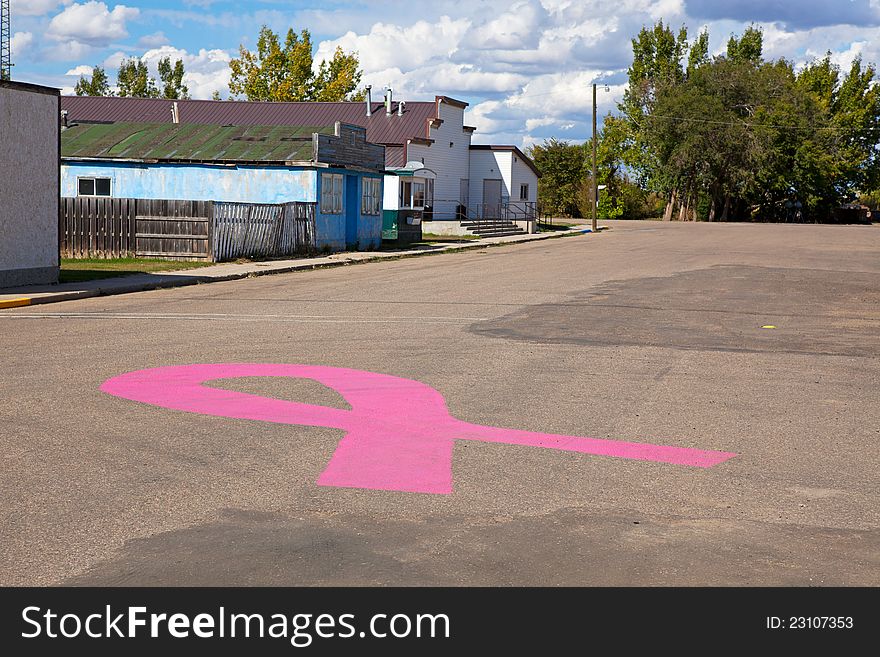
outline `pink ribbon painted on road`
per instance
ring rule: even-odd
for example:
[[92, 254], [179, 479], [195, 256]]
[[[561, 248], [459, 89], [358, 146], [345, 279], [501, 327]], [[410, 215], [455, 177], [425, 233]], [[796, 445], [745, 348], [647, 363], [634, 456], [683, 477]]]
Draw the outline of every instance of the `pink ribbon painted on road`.
[[[126, 373], [107, 380], [100, 390], [115, 396], [165, 408], [213, 416], [340, 429], [345, 433], [317, 484], [327, 486], [442, 494], [452, 493], [452, 456], [456, 439], [537, 447], [580, 453], [708, 468], [734, 457], [735, 453], [592, 438], [540, 433], [471, 424], [451, 417], [442, 394], [424, 383], [383, 374], [335, 367], [283, 364], [229, 363], [158, 367]], [[242, 377], [284, 377], [312, 379], [340, 393], [350, 406], [350, 411], [207, 387], [207, 381]]]

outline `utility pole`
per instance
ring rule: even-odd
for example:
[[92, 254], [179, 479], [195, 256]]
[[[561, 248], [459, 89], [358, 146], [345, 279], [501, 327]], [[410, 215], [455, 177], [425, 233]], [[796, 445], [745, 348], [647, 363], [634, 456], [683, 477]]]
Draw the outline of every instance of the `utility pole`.
[[597, 217], [598, 203], [598, 186], [597, 163], [597, 86], [594, 82], [592, 86], [593, 101], [592, 128], [592, 188], [593, 194], [592, 217], [591, 227], [593, 234], [598, 231]]
[[11, 55], [10, 42], [11, 36], [10, 13], [10, 0], [0, 0], [0, 80], [11, 80]]

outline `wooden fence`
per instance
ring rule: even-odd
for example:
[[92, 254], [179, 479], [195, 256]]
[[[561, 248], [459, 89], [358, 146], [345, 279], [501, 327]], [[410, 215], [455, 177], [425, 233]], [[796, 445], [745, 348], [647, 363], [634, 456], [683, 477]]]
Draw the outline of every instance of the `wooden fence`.
[[100, 257], [115, 258], [133, 256], [135, 251], [135, 231], [136, 201], [132, 199], [112, 199], [93, 197], [61, 198], [60, 209], [59, 236], [60, 248], [63, 257], [77, 258]]
[[212, 201], [142, 200], [136, 200], [136, 256], [143, 257], [190, 260], [212, 260], [210, 232], [213, 209]]
[[299, 202], [280, 204], [248, 204], [204, 201], [144, 200], [91, 197], [62, 198], [59, 231], [62, 256], [73, 258], [151, 257], [156, 258], [219, 261], [243, 257], [272, 257], [312, 251], [315, 247], [315, 204]]
[[241, 257], [260, 257], [283, 256], [315, 250], [315, 228], [314, 205], [309, 203], [262, 204], [223, 203], [214, 203], [213, 224], [213, 253], [216, 261], [229, 260]]

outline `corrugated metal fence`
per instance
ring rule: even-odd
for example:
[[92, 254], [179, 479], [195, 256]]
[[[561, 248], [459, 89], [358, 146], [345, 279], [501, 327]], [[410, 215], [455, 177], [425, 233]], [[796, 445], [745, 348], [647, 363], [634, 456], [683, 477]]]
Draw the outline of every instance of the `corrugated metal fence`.
[[60, 213], [59, 233], [62, 256], [73, 258], [112, 258], [137, 256], [176, 259], [201, 259], [215, 262], [246, 257], [277, 257], [309, 252], [315, 250], [315, 204], [300, 202], [280, 204], [258, 204], [165, 200], [143, 200], [91, 197], [62, 198]]

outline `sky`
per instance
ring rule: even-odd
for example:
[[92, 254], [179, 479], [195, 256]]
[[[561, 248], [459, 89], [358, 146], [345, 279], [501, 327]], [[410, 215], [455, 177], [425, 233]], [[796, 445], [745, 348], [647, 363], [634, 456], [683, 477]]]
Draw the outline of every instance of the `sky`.
[[316, 65], [338, 47], [358, 53], [363, 73], [362, 84], [372, 84], [374, 101], [380, 99], [385, 87], [392, 86], [396, 100], [430, 100], [444, 94], [470, 103], [465, 122], [477, 127], [473, 143], [513, 144], [523, 148], [551, 137], [578, 142], [591, 136], [592, 83], [599, 83], [598, 102], [600, 116], [614, 110], [623, 93], [631, 57], [631, 38], [660, 19], [674, 28], [686, 27], [691, 38], [708, 27], [712, 53], [723, 52], [727, 39], [754, 23], [763, 29], [765, 59], [785, 58], [800, 65], [831, 51], [834, 61], [846, 68], [856, 55], [871, 63], [880, 62], [880, 0], [485, 0], [323, 0], [319, 3], [282, 0], [235, 2], [224, 0], [125, 0], [126, 4], [93, 0], [12, 0], [12, 79], [57, 87], [70, 94], [81, 73], [90, 73], [94, 65], [104, 66], [112, 84], [122, 58], [142, 57], [154, 75], [160, 57], [184, 60], [186, 80], [193, 98], [210, 98], [215, 90], [228, 97], [229, 60], [237, 55], [241, 45], [252, 50], [262, 24], [280, 33], [308, 28], [316, 45]]

